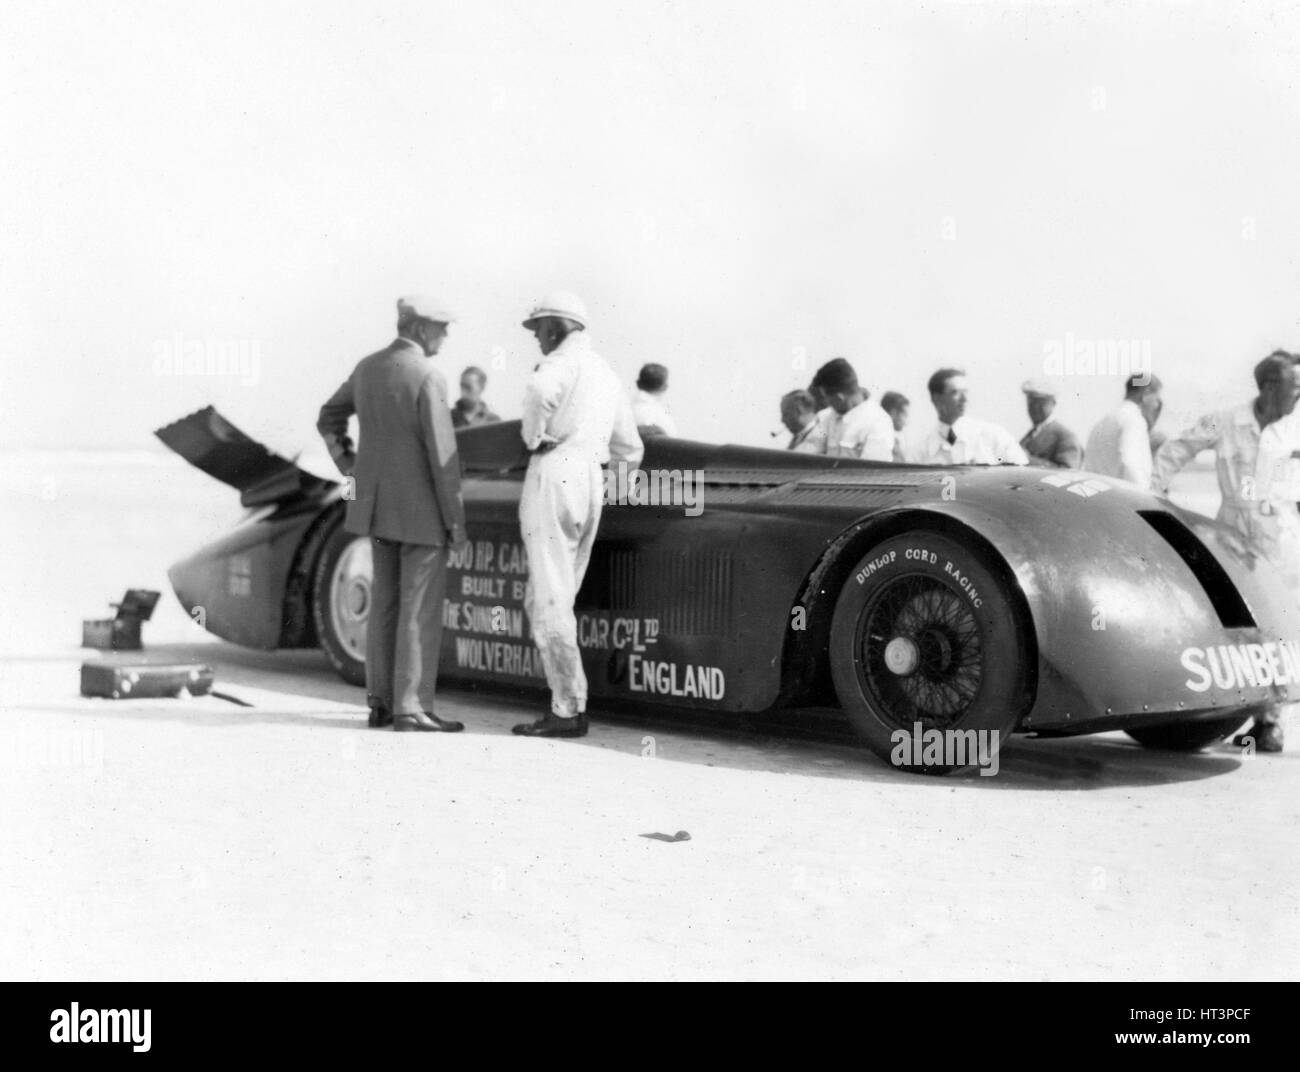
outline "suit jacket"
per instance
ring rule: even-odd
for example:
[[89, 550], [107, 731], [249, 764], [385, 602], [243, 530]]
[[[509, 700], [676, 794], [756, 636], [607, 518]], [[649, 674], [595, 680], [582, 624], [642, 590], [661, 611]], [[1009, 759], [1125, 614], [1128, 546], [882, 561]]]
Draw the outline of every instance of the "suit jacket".
[[[408, 543], [443, 546], [454, 529], [458, 538], [463, 534], [465, 521], [460, 482], [460, 468], [445, 381], [415, 343], [399, 338], [386, 348], [361, 360], [351, 375], [321, 408], [317, 427], [340, 470], [355, 479], [355, 496], [347, 503], [346, 531]], [[355, 412], [360, 424], [359, 446], [355, 450], [348, 436], [348, 420]]]
[[1025, 435], [1019, 443], [1030, 457], [1032, 463], [1064, 468], [1081, 468], [1084, 453], [1077, 437], [1053, 418], [1049, 418]]

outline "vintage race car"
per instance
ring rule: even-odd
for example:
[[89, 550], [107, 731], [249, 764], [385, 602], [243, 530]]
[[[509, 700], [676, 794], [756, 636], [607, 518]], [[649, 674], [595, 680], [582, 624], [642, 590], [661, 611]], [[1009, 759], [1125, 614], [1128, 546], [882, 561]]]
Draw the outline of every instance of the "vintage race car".
[[[946, 772], [964, 764], [899, 755], [899, 733], [967, 730], [1069, 735], [1121, 728], [1147, 746], [1193, 751], [1225, 737], [1263, 705], [1296, 699], [1300, 679], [1300, 629], [1295, 605], [1276, 571], [1230, 530], [1154, 495], [1085, 472], [1011, 467], [936, 468], [873, 463], [658, 437], [647, 440], [643, 482], [611, 469], [598, 539], [577, 606], [579, 638], [592, 697], [740, 713], [838, 705], [871, 750], [907, 769]], [[265, 450], [209, 407], [157, 431], [164, 443], [202, 470], [237, 489], [248, 512], [241, 524], [170, 568], [170, 579], [182, 604], [220, 638], [261, 650], [319, 645], [346, 681], [362, 685], [371, 571], [370, 543], [343, 531], [345, 485], [315, 475]], [[451, 560], [440, 672], [445, 678], [544, 687], [544, 674], [522, 606], [528, 567], [516, 520], [526, 456], [514, 421], [458, 432], [471, 547]]]

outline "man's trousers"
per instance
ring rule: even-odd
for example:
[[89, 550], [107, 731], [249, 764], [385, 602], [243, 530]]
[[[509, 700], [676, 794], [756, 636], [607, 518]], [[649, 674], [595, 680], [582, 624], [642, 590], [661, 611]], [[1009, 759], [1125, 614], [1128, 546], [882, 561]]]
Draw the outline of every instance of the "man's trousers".
[[573, 717], [585, 711], [588, 685], [581, 661], [574, 608], [576, 597], [587, 568], [600, 519], [604, 489], [601, 465], [562, 446], [551, 452], [532, 456], [525, 478], [520, 503], [521, 533], [528, 557], [529, 573], [524, 605], [552, 695], [551, 710], [558, 717]]
[[447, 547], [405, 543], [372, 537], [373, 566], [372, 601], [368, 624], [366, 675], [369, 704], [382, 704], [396, 715], [435, 711], [434, 705], [443, 626], [443, 608], [447, 585]]

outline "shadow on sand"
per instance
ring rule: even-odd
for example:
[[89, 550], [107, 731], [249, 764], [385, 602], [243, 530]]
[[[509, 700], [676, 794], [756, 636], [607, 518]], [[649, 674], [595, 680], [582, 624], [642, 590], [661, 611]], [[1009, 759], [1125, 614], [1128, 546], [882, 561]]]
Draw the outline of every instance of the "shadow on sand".
[[[859, 745], [838, 710], [822, 708], [781, 712], [778, 716], [747, 716], [607, 703], [591, 707], [592, 731], [586, 739], [564, 742], [565, 747], [598, 748], [640, 756], [652, 750], [657, 759], [715, 767], [911, 786], [921, 791], [1088, 790], [1122, 787], [1136, 788], [1199, 780], [1231, 773], [1243, 764], [1239, 751], [1225, 744], [1196, 755], [1151, 751], [1119, 733], [1051, 740], [1017, 737], [1002, 747], [996, 776], [981, 776], [973, 770], [950, 778], [900, 774]], [[66, 704], [24, 705], [24, 710], [84, 715], [87, 703], [97, 703], [96, 713], [134, 719], [167, 719], [215, 728], [251, 723], [371, 732], [366, 725], [364, 690], [339, 680], [319, 650], [256, 652], [223, 643], [157, 645], [144, 653], [101, 654], [106, 661], [206, 662], [217, 670], [216, 690], [243, 699], [241, 688], [275, 693], [284, 698], [272, 707], [252, 696], [253, 707], [242, 707], [214, 697], [112, 703], [77, 699]], [[546, 706], [541, 691], [440, 686], [444, 713], [464, 720], [469, 734], [509, 735], [512, 724], [539, 716]], [[312, 710], [312, 700], [324, 702], [320, 709]]]

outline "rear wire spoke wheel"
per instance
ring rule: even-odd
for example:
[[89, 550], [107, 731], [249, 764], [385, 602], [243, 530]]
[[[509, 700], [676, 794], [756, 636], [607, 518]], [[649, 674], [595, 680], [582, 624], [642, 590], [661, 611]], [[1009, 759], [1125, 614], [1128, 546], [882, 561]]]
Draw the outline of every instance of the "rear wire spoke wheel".
[[[867, 746], [895, 766], [916, 773], [948, 774], [978, 762], [977, 745], [1002, 745], [1032, 701], [1032, 665], [1029, 627], [1017, 602], [979, 555], [948, 537], [927, 532], [889, 539], [869, 551], [848, 575], [834, 610], [830, 640], [830, 663], [837, 696], [854, 728]], [[961, 733], [965, 756], [951, 748], [944, 750], [942, 761], [927, 760], [916, 745], [918, 728], [922, 737], [938, 730], [955, 746]]]
[[901, 716], [906, 721], [898, 728], [910, 728], [918, 719], [927, 727], [945, 728], [953, 724], [978, 696], [983, 670], [983, 642], [979, 626], [966, 598], [934, 579], [922, 574], [905, 575], [884, 589], [859, 618], [856, 642], [861, 683], [882, 708]]

